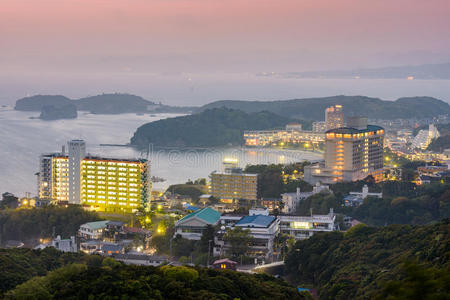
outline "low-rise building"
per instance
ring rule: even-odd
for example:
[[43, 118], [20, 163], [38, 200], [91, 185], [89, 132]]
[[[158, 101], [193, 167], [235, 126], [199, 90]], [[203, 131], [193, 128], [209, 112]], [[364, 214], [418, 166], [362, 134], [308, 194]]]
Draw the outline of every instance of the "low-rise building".
[[168, 260], [166, 257], [154, 255], [138, 254], [127, 253], [125, 254], [113, 254], [112, 256], [114, 259], [122, 262], [129, 265], [154, 266], [159, 266], [168, 262]]
[[325, 215], [298, 216], [287, 216], [283, 215], [278, 217], [280, 221], [280, 232], [285, 234], [289, 234], [297, 240], [306, 239], [312, 236], [316, 232], [327, 232], [335, 230], [335, 214], [331, 208], [329, 214]]
[[282, 209], [282, 213], [287, 214], [294, 214], [297, 209], [301, 201], [302, 201], [313, 195], [324, 192], [331, 193], [329, 186], [325, 185], [321, 185], [320, 183], [316, 183], [314, 187], [312, 192], [302, 192], [298, 187], [295, 193], [285, 193], [281, 195], [282, 199], [281, 198], [283, 208]]
[[364, 199], [368, 197], [373, 197], [382, 198], [382, 193], [377, 193], [369, 192], [369, 189], [367, 185], [364, 185], [361, 192], [351, 192], [344, 198], [345, 204], [345, 206], [358, 206], [362, 204]]
[[222, 269], [235, 270], [237, 269], [237, 265], [238, 263], [229, 259], [221, 259], [213, 262], [212, 266], [216, 269]]
[[58, 234], [57, 238], [52, 240], [51, 245], [53, 247], [63, 252], [77, 252], [78, 250], [77, 244], [74, 236], [71, 236], [70, 239], [61, 239], [61, 236], [59, 235]]
[[221, 214], [217, 211], [209, 207], [204, 208], [194, 212], [185, 216], [181, 219], [176, 222], [175, 227], [175, 236], [180, 235], [184, 238], [191, 240], [200, 240], [203, 232], [208, 225], [215, 225], [218, 223]]
[[215, 238], [214, 256], [219, 256], [225, 253], [228, 253], [232, 246], [223, 239], [226, 230], [233, 230], [236, 228], [241, 228], [245, 230], [249, 230], [252, 240], [247, 255], [254, 257], [263, 257], [266, 259], [270, 259], [273, 254], [274, 239], [279, 234], [279, 219], [273, 216], [259, 215], [254, 215], [250, 216], [245, 216], [241, 218], [233, 225], [227, 229], [226, 226], [222, 226], [221, 230], [217, 234]]
[[104, 230], [106, 228], [109, 221], [107, 220], [103, 220], [105, 221], [99, 221], [86, 223], [81, 225], [79, 230], [78, 231], [78, 235], [82, 238], [89, 240], [99, 239], [102, 238]]

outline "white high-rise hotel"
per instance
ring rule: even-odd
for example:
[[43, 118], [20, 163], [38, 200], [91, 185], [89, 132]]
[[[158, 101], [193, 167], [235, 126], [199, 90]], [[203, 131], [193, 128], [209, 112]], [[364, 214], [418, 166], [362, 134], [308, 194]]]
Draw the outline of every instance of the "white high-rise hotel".
[[40, 167], [38, 187], [39, 198], [60, 202], [83, 205], [93, 210], [119, 212], [131, 212], [136, 210], [141, 206], [146, 206], [150, 200], [151, 184], [149, 171], [150, 167], [148, 161], [143, 159], [120, 159], [91, 156], [87, 155], [85, 142], [81, 140], [68, 141], [68, 155], [66, 155], [64, 147], [61, 153], [43, 154], [40, 159]]

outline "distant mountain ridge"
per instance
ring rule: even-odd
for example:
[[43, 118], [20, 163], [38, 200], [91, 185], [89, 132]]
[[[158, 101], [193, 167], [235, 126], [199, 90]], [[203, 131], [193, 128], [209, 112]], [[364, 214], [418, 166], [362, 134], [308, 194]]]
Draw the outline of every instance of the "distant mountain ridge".
[[400, 98], [394, 101], [389, 101], [363, 96], [350, 96], [340, 95], [330, 97], [267, 101], [222, 100], [213, 102], [200, 107], [197, 111], [202, 111], [213, 108], [225, 107], [232, 109], [241, 110], [250, 113], [262, 111], [268, 111], [286, 117], [297, 119], [318, 121], [324, 119], [324, 110], [331, 105], [340, 104], [344, 106], [344, 112], [346, 116], [353, 116], [363, 115], [373, 119], [415, 119], [432, 118], [444, 114], [450, 114], [450, 105], [442, 100], [430, 97], [410, 97]]
[[407, 79], [408, 77], [411, 79], [450, 79], [450, 62], [446, 63], [415, 65], [397, 66], [377, 68], [363, 68], [348, 70], [334, 70], [316, 71], [294, 72], [275, 74], [259, 74], [265, 76], [274, 76], [292, 78], [350, 78], [373, 79]]
[[165, 105], [144, 99], [142, 97], [129, 94], [115, 93], [113, 94], [105, 94], [73, 100], [61, 95], [39, 95], [23, 98], [16, 101], [15, 110], [26, 111], [41, 111], [46, 106], [51, 106], [55, 108], [55, 110], [75, 105], [77, 111], [87, 111], [94, 114], [110, 114], [133, 113], [153, 112], [156, 113], [185, 113], [189, 112], [194, 108], [190, 107], [178, 107]]

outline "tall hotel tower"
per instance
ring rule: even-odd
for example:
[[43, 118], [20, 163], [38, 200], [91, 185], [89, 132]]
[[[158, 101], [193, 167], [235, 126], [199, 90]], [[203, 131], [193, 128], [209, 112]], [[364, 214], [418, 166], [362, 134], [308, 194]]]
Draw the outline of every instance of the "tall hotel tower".
[[81, 162], [86, 155], [86, 148], [84, 140], [73, 140], [68, 142], [68, 160], [69, 192], [69, 196], [68, 200], [70, 204], [81, 204], [81, 176], [80, 178], [81, 170]]
[[134, 212], [141, 206], [145, 207], [149, 204], [151, 191], [150, 169], [149, 162], [144, 159], [127, 159], [109, 158], [86, 155], [86, 146], [84, 141], [80, 140], [68, 141], [68, 155], [65, 154], [64, 147], [62, 152], [41, 155], [38, 189], [40, 198], [47, 199], [58, 202], [82, 205], [92, 210], [114, 212]]
[[344, 118], [344, 114], [342, 105], [337, 105], [326, 108], [325, 113], [325, 118], [326, 130], [329, 130], [337, 128], [344, 127], [345, 125]]

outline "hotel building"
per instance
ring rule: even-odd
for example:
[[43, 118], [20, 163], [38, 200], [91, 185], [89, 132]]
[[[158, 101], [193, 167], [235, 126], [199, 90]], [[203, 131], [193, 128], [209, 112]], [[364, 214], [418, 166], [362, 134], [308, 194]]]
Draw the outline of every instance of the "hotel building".
[[233, 169], [228, 169], [223, 172], [214, 172], [210, 174], [211, 181], [210, 194], [216, 198], [220, 199], [222, 203], [234, 204], [235, 201], [240, 200], [257, 201], [258, 174], [251, 174], [243, 173], [241, 168], [235, 168]]
[[255, 147], [274, 146], [278, 144], [279, 142], [287, 144], [309, 143], [316, 144], [323, 143], [325, 139], [325, 135], [324, 132], [307, 131], [301, 130], [301, 126], [296, 128], [291, 125], [287, 125], [285, 130], [269, 130], [247, 131], [244, 132], [244, 138], [246, 146]]
[[344, 118], [344, 114], [342, 105], [337, 105], [326, 108], [325, 113], [325, 119], [326, 129], [329, 130], [337, 128], [344, 127], [345, 125]]
[[333, 129], [326, 132], [325, 153], [325, 163], [314, 164], [306, 167], [304, 172], [306, 181], [312, 184], [319, 182], [324, 183], [333, 183], [341, 181], [354, 181], [361, 180], [371, 175], [378, 181], [382, 181], [383, 171], [383, 150], [384, 130], [382, 127], [371, 125], [366, 125], [366, 129], [345, 127]]
[[150, 201], [151, 185], [149, 174], [149, 162], [143, 159], [122, 159], [86, 156], [84, 141], [69, 141], [69, 155], [65, 155], [64, 150], [60, 153], [49, 154], [41, 156], [39, 179], [39, 197], [57, 202], [65, 202], [83, 205], [93, 210], [115, 212], [132, 212], [145, 205]]

